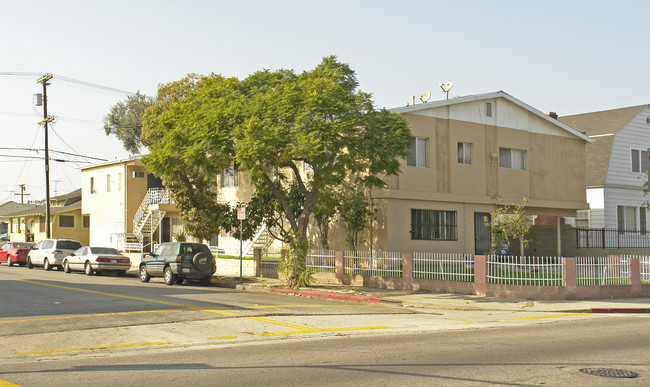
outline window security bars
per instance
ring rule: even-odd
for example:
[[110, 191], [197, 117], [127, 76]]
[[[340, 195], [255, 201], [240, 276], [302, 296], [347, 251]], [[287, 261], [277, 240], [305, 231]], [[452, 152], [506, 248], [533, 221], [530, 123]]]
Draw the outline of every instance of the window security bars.
[[351, 274], [371, 276], [396, 277], [402, 277], [402, 257], [400, 252], [376, 252], [372, 254], [366, 251], [345, 251], [345, 274]]
[[457, 211], [418, 209], [411, 209], [411, 240], [457, 240]]
[[315, 272], [335, 272], [335, 251], [331, 250], [309, 250], [307, 254], [306, 260], [307, 268], [308, 268]]
[[609, 257], [576, 257], [576, 285], [581, 286], [620, 285], [626, 285], [630, 284], [629, 258], [625, 257], [611, 256]]
[[433, 253], [417, 252], [413, 254], [413, 278], [418, 279], [437, 280], [463, 282], [474, 282], [474, 258], [472, 254], [455, 254]]
[[639, 257], [640, 273], [641, 281], [644, 283], [650, 283], [650, 256], [641, 256], [643, 257]]
[[562, 258], [551, 257], [488, 256], [488, 272], [487, 277], [488, 283], [527, 286], [563, 286], [564, 262]]

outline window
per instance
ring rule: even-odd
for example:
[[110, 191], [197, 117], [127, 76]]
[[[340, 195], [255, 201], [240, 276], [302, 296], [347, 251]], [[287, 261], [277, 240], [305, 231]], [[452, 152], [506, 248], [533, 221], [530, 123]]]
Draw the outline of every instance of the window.
[[461, 164], [471, 164], [471, 154], [472, 144], [470, 143], [459, 142], [458, 145], [458, 163]]
[[410, 141], [409, 152], [407, 159], [407, 166], [412, 166], [422, 168], [428, 167], [428, 139], [419, 137], [411, 137]]
[[457, 226], [456, 221], [457, 215], [456, 211], [427, 210], [421, 209], [411, 209], [411, 240], [457, 240]]
[[114, 173], [116, 174], [111, 174], [107, 175], [107, 192], [116, 192], [121, 191], [121, 184], [122, 174], [120, 173]]
[[647, 209], [644, 207], [639, 207], [639, 210], [640, 230], [642, 233], [646, 233], [647, 229]]
[[220, 185], [223, 189], [223, 187], [234, 187], [238, 186], [239, 178], [239, 174], [237, 170], [233, 164], [231, 166], [222, 171], [220, 178]]
[[144, 178], [145, 176], [145, 172], [143, 171], [133, 171], [133, 178]]
[[486, 102], [486, 116], [488, 117], [492, 117], [493, 115], [492, 107], [492, 103], [490, 102]]
[[589, 228], [590, 224], [590, 210], [577, 210], [576, 215], [576, 227], [581, 228]]
[[86, 229], [90, 228], [89, 227], [90, 219], [89, 220], [89, 215], [84, 215], [82, 218], [82, 227]]
[[97, 192], [96, 189], [95, 184], [94, 177], [90, 177], [90, 193], [92, 194]]
[[526, 169], [526, 152], [525, 150], [506, 148], [499, 148], [499, 164], [501, 168], [515, 169], [524, 170]]
[[629, 206], [617, 205], [617, 225], [619, 231], [637, 231], [637, 207]]
[[631, 168], [632, 172], [643, 173], [647, 172], [648, 166], [648, 157], [647, 150], [631, 149]]
[[74, 228], [75, 226], [74, 216], [72, 215], [59, 215], [58, 219], [59, 221], [58, 223], [59, 227], [66, 228]]

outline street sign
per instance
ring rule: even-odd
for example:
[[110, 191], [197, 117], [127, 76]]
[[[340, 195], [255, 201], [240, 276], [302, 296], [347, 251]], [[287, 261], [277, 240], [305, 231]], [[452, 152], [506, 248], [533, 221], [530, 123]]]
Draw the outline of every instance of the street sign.
[[240, 220], [245, 220], [246, 218], [246, 208], [244, 207], [238, 207], [237, 210], [237, 219]]

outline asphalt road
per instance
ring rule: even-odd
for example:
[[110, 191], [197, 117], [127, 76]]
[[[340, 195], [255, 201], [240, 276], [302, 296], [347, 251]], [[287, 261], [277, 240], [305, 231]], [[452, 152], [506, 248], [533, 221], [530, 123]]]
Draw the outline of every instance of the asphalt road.
[[614, 380], [577, 373], [577, 367], [608, 366], [638, 371], [641, 375], [627, 383], [648, 382], [650, 320], [647, 315], [624, 316], [558, 313], [441, 311], [364, 304], [245, 292], [215, 286], [203, 287], [196, 285], [166, 286], [156, 279], [146, 285], [135, 278], [95, 276], [0, 266], [0, 387], [4, 381], [21, 385], [234, 385], [361, 385], [504, 384], [521, 385], [540, 384], [549, 378], [560, 384], [603, 383]]

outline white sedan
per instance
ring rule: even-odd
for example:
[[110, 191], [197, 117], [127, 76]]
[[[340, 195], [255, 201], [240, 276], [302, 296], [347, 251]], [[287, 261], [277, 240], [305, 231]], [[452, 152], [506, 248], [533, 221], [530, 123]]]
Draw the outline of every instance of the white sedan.
[[74, 270], [81, 271], [85, 271], [86, 275], [90, 276], [94, 273], [98, 274], [103, 271], [115, 271], [118, 276], [124, 276], [126, 272], [131, 266], [131, 262], [129, 258], [120, 254], [115, 248], [95, 247], [84, 246], [64, 258], [62, 265], [65, 272], [69, 273]]

